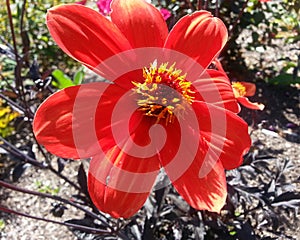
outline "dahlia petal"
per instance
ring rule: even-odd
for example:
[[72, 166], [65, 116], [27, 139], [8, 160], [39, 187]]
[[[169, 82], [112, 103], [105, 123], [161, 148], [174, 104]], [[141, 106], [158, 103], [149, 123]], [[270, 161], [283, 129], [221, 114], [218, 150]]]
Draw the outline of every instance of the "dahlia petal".
[[198, 150], [199, 144], [199, 125], [196, 114], [190, 106], [186, 106], [185, 112], [181, 115], [174, 119], [174, 121], [170, 124], [165, 125], [165, 129], [167, 134], [167, 138], [164, 146], [159, 153], [160, 161], [170, 180], [174, 181], [180, 177], [191, 165], [194, 160], [196, 154]]
[[74, 87], [70, 87], [55, 93], [49, 97], [41, 104], [36, 113], [33, 124], [33, 130], [36, 138], [39, 143], [45, 146], [48, 151], [58, 156], [66, 158], [78, 158], [75, 144], [73, 139], [72, 130], [72, 115], [73, 107], [77, 93], [79, 89], [79, 85]]
[[247, 89], [245, 90], [246, 92], [245, 96], [254, 96], [256, 91], [256, 85], [252, 83], [246, 82], [239, 82]]
[[[137, 164], [140, 162], [147, 162], [148, 165], [140, 165], [139, 171], [143, 172], [148, 170], [155, 171], [159, 169], [159, 167], [155, 159], [161, 147], [164, 143], [164, 139], [160, 140], [157, 135], [157, 133], [159, 130], [151, 134], [150, 130], [152, 123], [148, 125], [147, 121], [139, 121], [137, 116], [131, 117], [129, 126], [127, 120], [121, 121], [115, 121], [109, 126], [102, 128], [97, 128], [97, 134], [102, 151], [108, 156], [112, 159], [117, 159], [114, 161], [120, 161], [120, 165], [122, 162], [122, 168], [128, 171], [137, 171], [136, 166], [134, 165], [124, 163], [122, 159], [123, 158], [131, 159], [131, 161]], [[134, 115], [138, 115], [141, 113], [138, 112]], [[105, 122], [102, 126], [106, 126]], [[110, 149], [116, 149], [113, 151]], [[144, 166], [145, 169], [141, 167]]]
[[248, 126], [246, 122], [234, 113], [225, 109], [208, 104], [197, 102], [192, 105], [198, 118], [200, 129], [200, 135], [210, 147], [203, 165], [201, 175], [205, 175], [207, 172], [206, 167], [214, 166], [215, 162], [219, 160], [221, 161], [225, 169], [232, 169], [238, 167], [243, 162], [243, 156], [248, 150], [251, 144], [251, 140], [248, 131]]
[[[199, 102], [193, 102], [193, 109], [186, 109], [187, 115], [192, 117], [196, 116], [199, 130], [197, 130], [197, 126], [188, 118], [184, 116], [185, 122], [179, 123], [180, 127], [172, 128], [167, 128], [168, 136], [171, 135], [173, 139], [181, 140], [179, 143], [167, 145], [170, 153], [164, 152], [160, 154], [160, 159], [161, 163], [174, 186], [183, 198], [192, 206], [197, 209], [203, 209], [211, 211], [219, 212], [225, 202], [226, 196], [226, 184], [223, 165], [227, 169], [235, 168], [241, 164], [243, 154], [247, 151], [250, 146], [250, 138], [247, 132], [247, 124], [235, 114], [228, 110], [214, 106], [215, 105]], [[181, 158], [181, 163], [174, 164], [174, 161]], [[173, 130], [178, 128], [185, 131], [177, 132]], [[179, 150], [183, 147], [187, 151], [183, 152]], [[183, 138], [185, 135], [189, 136], [188, 140]], [[182, 129], [180, 125], [188, 124]]]
[[201, 101], [213, 104], [219, 107], [222, 107], [235, 113], [238, 113], [240, 109], [236, 99], [232, 90], [232, 87], [228, 78], [226, 74], [220, 71], [209, 69], [200, 77], [201, 78], [192, 83], [196, 90], [195, 99]]
[[264, 105], [264, 104], [259, 103], [255, 102], [251, 102], [248, 98], [244, 97], [240, 97], [236, 99], [239, 100], [237, 101], [245, 107], [250, 108], [248, 109], [259, 110], [263, 110], [265, 106]]
[[218, 69], [216, 70], [223, 72], [225, 75], [226, 73], [220, 61], [216, 58], [216, 59], [213, 60], [213, 64], [214, 63], [216, 68]]
[[178, 179], [172, 183], [175, 188], [182, 197], [194, 208], [200, 210], [207, 210], [213, 212], [220, 212], [225, 203], [227, 195], [227, 191], [225, 174], [221, 162], [217, 162], [211, 170], [206, 176], [201, 178], [198, 176], [200, 167], [202, 163], [201, 159], [203, 158], [202, 153], [199, 152], [188, 170]]
[[88, 176], [88, 188], [90, 196], [93, 202], [97, 208], [101, 211], [109, 214], [115, 218], [129, 218], [135, 214], [143, 205], [150, 193], [132, 193], [120, 191], [108, 187], [102, 182], [97, 180], [97, 179], [93, 174], [89, 173]]
[[219, 19], [212, 16], [210, 12], [204, 11], [199, 11], [189, 15], [188, 15], [180, 19], [170, 32], [164, 47], [176, 50], [189, 56], [196, 60], [204, 69], [210, 64], [215, 57], [221, 50], [225, 44], [227, 40], [227, 31], [226, 27], [223, 22]]
[[[165, 137], [160, 134], [156, 134], [161, 131], [161, 127], [155, 123], [156, 119], [145, 116], [143, 112], [139, 110], [139, 107], [136, 102], [136, 95], [132, 93], [131, 89], [126, 89], [123, 91], [116, 91], [115, 84], [111, 84], [104, 92], [102, 97], [100, 98], [95, 115], [95, 126], [97, 138], [101, 147], [104, 152], [109, 151], [112, 147], [116, 146], [129, 151], [132, 156], [143, 158], [157, 154], [160, 148], [165, 142]], [[115, 98], [111, 101], [112, 96]]]
[[91, 198], [98, 209], [111, 215], [116, 218], [128, 218], [135, 214], [142, 206], [146, 200], [151, 190], [157, 176], [159, 167], [159, 162], [157, 156], [145, 159], [134, 157], [125, 153], [116, 145], [104, 154], [104, 153], [93, 158], [90, 164], [88, 182], [88, 187]]
[[[97, 82], [99, 83], [92, 83], [66, 88], [53, 94], [42, 103], [36, 112], [33, 124], [33, 130], [37, 140], [50, 152], [58, 156], [65, 158], [72, 158], [76, 159], [81, 158], [87, 158], [96, 154], [98, 150], [97, 138], [93, 136], [96, 134], [90, 126], [94, 127], [95, 112], [99, 99], [103, 93], [103, 89], [112, 84], [103, 83]], [[114, 85], [116, 92], [121, 91], [121, 89]], [[110, 101], [114, 101], [114, 96], [110, 96]]]
[[117, 27], [111, 22], [99, 13], [87, 7], [77, 4], [67, 4], [49, 9], [47, 15], [47, 25], [51, 35], [61, 49], [70, 56], [101, 75], [105, 75], [104, 69], [103, 71], [96, 68], [101, 62], [110, 57], [125, 50], [131, 49], [130, 43], [127, 40]]
[[142, 0], [130, 0], [132, 1], [124, 0], [114, 0], [111, 6], [113, 10], [111, 14], [112, 21], [123, 33], [129, 41], [133, 48], [146, 47], [162, 47], [168, 34], [168, 29], [166, 23], [158, 9], [157, 9], [152, 5]]

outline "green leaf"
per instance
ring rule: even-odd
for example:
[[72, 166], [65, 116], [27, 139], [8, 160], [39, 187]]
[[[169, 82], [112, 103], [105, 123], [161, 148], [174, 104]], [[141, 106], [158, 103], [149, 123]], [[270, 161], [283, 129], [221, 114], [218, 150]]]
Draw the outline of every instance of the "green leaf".
[[252, 23], [256, 26], [260, 23], [265, 19], [265, 15], [264, 13], [260, 11], [261, 12], [258, 12], [254, 13], [253, 18], [254, 22]]
[[54, 86], [60, 89], [63, 89], [74, 85], [73, 81], [60, 70], [59, 69], [55, 69], [57, 70], [52, 71], [52, 75], [56, 80], [56, 85], [53, 81], [52, 83]]
[[77, 85], [81, 84], [84, 78], [85, 74], [86, 73], [82, 70], [84, 69], [80, 69], [80, 70], [76, 72], [73, 79], [73, 83], [76, 85]]
[[259, 38], [259, 34], [256, 32], [252, 32], [252, 36], [253, 42], [258, 42]]
[[293, 84], [300, 83], [300, 77], [296, 77], [292, 74], [283, 73], [285, 74], [281, 74], [273, 78], [268, 80], [269, 83], [276, 85], [289, 85]]
[[297, 64], [294, 62], [287, 62], [285, 66], [283, 67], [281, 71], [283, 72], [287, 72], [289, 69], [297, 67]]
[[5, 227], [5, 221], [2, 219], [0, 219], [0, 230], [3, 230]]

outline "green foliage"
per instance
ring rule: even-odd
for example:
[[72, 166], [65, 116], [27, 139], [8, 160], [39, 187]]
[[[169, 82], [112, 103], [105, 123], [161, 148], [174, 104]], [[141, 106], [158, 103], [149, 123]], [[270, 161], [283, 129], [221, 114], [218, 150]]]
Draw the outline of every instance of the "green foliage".
[[81, 69], [76, 72], [74, 76], [73, 83], [76, 85], [78, 85], [82, 83], [85, 75], [85, 73], [82, 67]]
[[14, 128], [12, 125], [13, 120], [19, 116], [19, 113], [13, 110], [12, 109], [11, 107], [7, 106], [1, 101], [0, 102], [0, 136], [2, 137], [6, 137], [12, 134], [14, 130]]
[[35, 183], [37, 190], [42, 193], [45, 193], [53, 195], [57, 195], [59, 193], [60, 189], [59, 187], [55, 188], [49, 185], [45, 184], [40, 181], [37, 180]]
[[300, 77], [294, 75], [292, 74], [284, 73], [268, 80], [269, 83], [277, 85], [285, 85], [300, 84]]
[[[223, 1], [220, 7], [220, 16], [227, 25], [229, 30], [229, 41], [226, 49], [223, 53], [223, 62], [225, 69], [241, 80], [246, 76], [250, 76], [259, 72], [260, 78], [270, 83], [287, 85], [299, 83], [299, 72], [298, 55], [300, 55], [300, 49], [296, 50], [300, 43], [300, 2], [297, 0], [270, 1], [262, 4], [259, 0], [249, 0], [248, 2], [244, 1]], [[271, 58], [271, 63], [266, 61], [267, 58]], [[251, 62], [251, 64], [245, 62], [245, 59]], [[288, 52], [293, 48], [293, 52]], [[244, 55], [247, 51], [247, 56]]]
[[3, 230], [5, 227], [5, 221], [2, 219], [0, 219], [0, 230]]
[[81, 84], [83, 80], [85, 74], [83, 68], [79, 69], [74, 75], [74, 76], [73, 80], [67, 76], [64, 72], [58, 69], [55, 69], [53, 72], [52, 70], [52, 75], [55, 79], [57, 81], [52, 81], [52, 85], [57, 88], [60, 89]]
[[67, 87], [74, 86], [74, 84], [72, 80], [66, 75], [65, 76], [64, 72], [58, 69], [57, 69], [52, 72], [52, 76], [57, 80], [52, 82], [52, 84], [56, 87], [60, 89], [66, 88]]
[[[0, 88], [1, 88], [5, 87], [8, 83], [11, 84], [13, 83], [14, 79], [14, 70], [16, 66], [16, 64], [14, 60], [10, 58], [5, 55], [0, 55], [0, 74], [1, 72], [0, 79]], [[4, 78], [7, 81], [3, 81]]]
[[[17, 43], [19, 53], [26, 54], [32, 59], [35, 58], [38, 60], [42, 72], [47, 70], [52, 66], [59, 66], [69, 71], [74, 67], [80, 65], [70, 58], [59, 49], [54, 42], [51, 37], [45, 23], [45, 14], [50, 7], [65, 3], [72, 2], [74, 1], [60, 0], [62, 1], [54, 0], [49, 0], [45, 1], [41, 0], [30, 0], [26, 1], [26, 5], [24, 7], [23, 5], [25, 1], [21, 0], [12, 0], [10, 6], [12, 13], [14, 27]], [[7, 12], [6, 4], [0, 4], [0, 35], [11, 45], [13, 46], [11, 30], [9, 24], [9, 18]], [[27, 61], [30, 59], [24, 59]]]

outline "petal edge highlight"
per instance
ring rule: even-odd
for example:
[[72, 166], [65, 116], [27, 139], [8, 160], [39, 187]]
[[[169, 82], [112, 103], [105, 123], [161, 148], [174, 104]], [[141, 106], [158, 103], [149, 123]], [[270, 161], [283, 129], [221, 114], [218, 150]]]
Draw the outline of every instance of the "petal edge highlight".
[[[58, 156], [65, 158], [71, 158], [75, 159], [91, 157], [97, 153], [99, 148], [98, 145], [97, 138], [93, 137], [94, 132], [90, 128], [90, 126], [94, 126], [94, 121], [95, 109], [102, 93], [101, 90], [105, 89], [108, 84], [98, 82], [69, 87], [55, 93], [48, 97], [38, 108], [35, 115], [33, 125], [33, 130], [37, 140], [41, 144], [50, 152]], [[79, 145], [77, 137], [82, 139]], [[91, 102], [96, 104], [91, 104]]]
[[224, 46], [227, 40], [227, 31], [226, 27], [223, 22], [219, 19], [212, 16], [210, 12], [204, 11], [199, 11], [189, 15], [185, 16], [178, 21], [170, 32], [164, 47], [176, 50], [189, 56], [195, 59], [205, 70], [208, 66]]
[[117, 27], [111, 22], [99, 13], [87, 7], [77, 4], [65, 4], [50, 9], [46, 15], [47, 25], [51, 35], [61, 49], [70, 56], [91, 69], [97, 72], [96, 67], [104, 60], [120, 52], [131, 49], [130, 43], [127, 40]]
[[168, 34], [168, 29], [166, 23], [158, 9], [157, 9], [152, 5], [143, 0], [114, 0], [111, 5], [112, 9], [111, 17], [113, 22], [123, 33], [129, 41], [133, 48], [146, 47], [162, 47]]

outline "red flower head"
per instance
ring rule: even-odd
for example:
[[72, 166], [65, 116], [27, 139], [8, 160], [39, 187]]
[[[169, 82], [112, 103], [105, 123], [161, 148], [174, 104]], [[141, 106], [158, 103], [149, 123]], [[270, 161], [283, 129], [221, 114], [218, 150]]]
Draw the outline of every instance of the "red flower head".
[[[265, 106], [263, 104], [249, 101], [250, 100], [246, 97], [248, 96], [252, 96], [255, 94], [256, 90], [256, 85], [252, 83], [244, 82], [238, 82], [234, 81], [231, 85], [232, 85], [234, 95], [238, 102], [244, 106], [250, 109], [257, 110], [263, 110]], [[224, 70], [221, 63], [217, 58], [213, 62], [218, 71], [222, 73], [224, 76], [228, 76], [227, 75]], [[227, 77], [228, 78], [228, 82], [230, 82], [229, 78]]]
[[76, 4], [64, 5], [50, 9], [47, 15], [47, 25], [54, 40], [67, 54], [110, 81], [85, 84], [64, 89], [50, 96], [39, 108], [35, 116], [33, 127], [37, 140], [52, 153], [65, 158], [91, 158], [88, 180], [89, 193], [96, 206], [114, 217], [130, 217], [142, 207], [152, 188], [158, 173], [162, 167], [179, 193], [193, 208], [219, 212], [224, 205], [227, 193], [224, 170], [238, 167], [242, 161], [242, 156], [250, 145], [247, 124], [236, 115], [238, 105], [229, 82], [224, 74], [214, 70], [207, 70], [208, 66], [226, 43], [227, 33], [225, 25], [207, 11], [199, 11], [182, 18], [169, 33], [165, 22], [159, 10], [143, 0], [113, 0], [111, 6], [111, 21], [92, 9]]
[[233, 90], [234, 94], [237, 99], [239, 103], [246, 107], [250, 109], [257, 110], [263, 110], [265, 106], [263, 104], [249, 101], [250, 100], [246, 97], [248, 96], [252, 96], [254, 95], [256, 91], [256, 87], [255, 84], [246, 82], [233, 82], [232, 85]]

